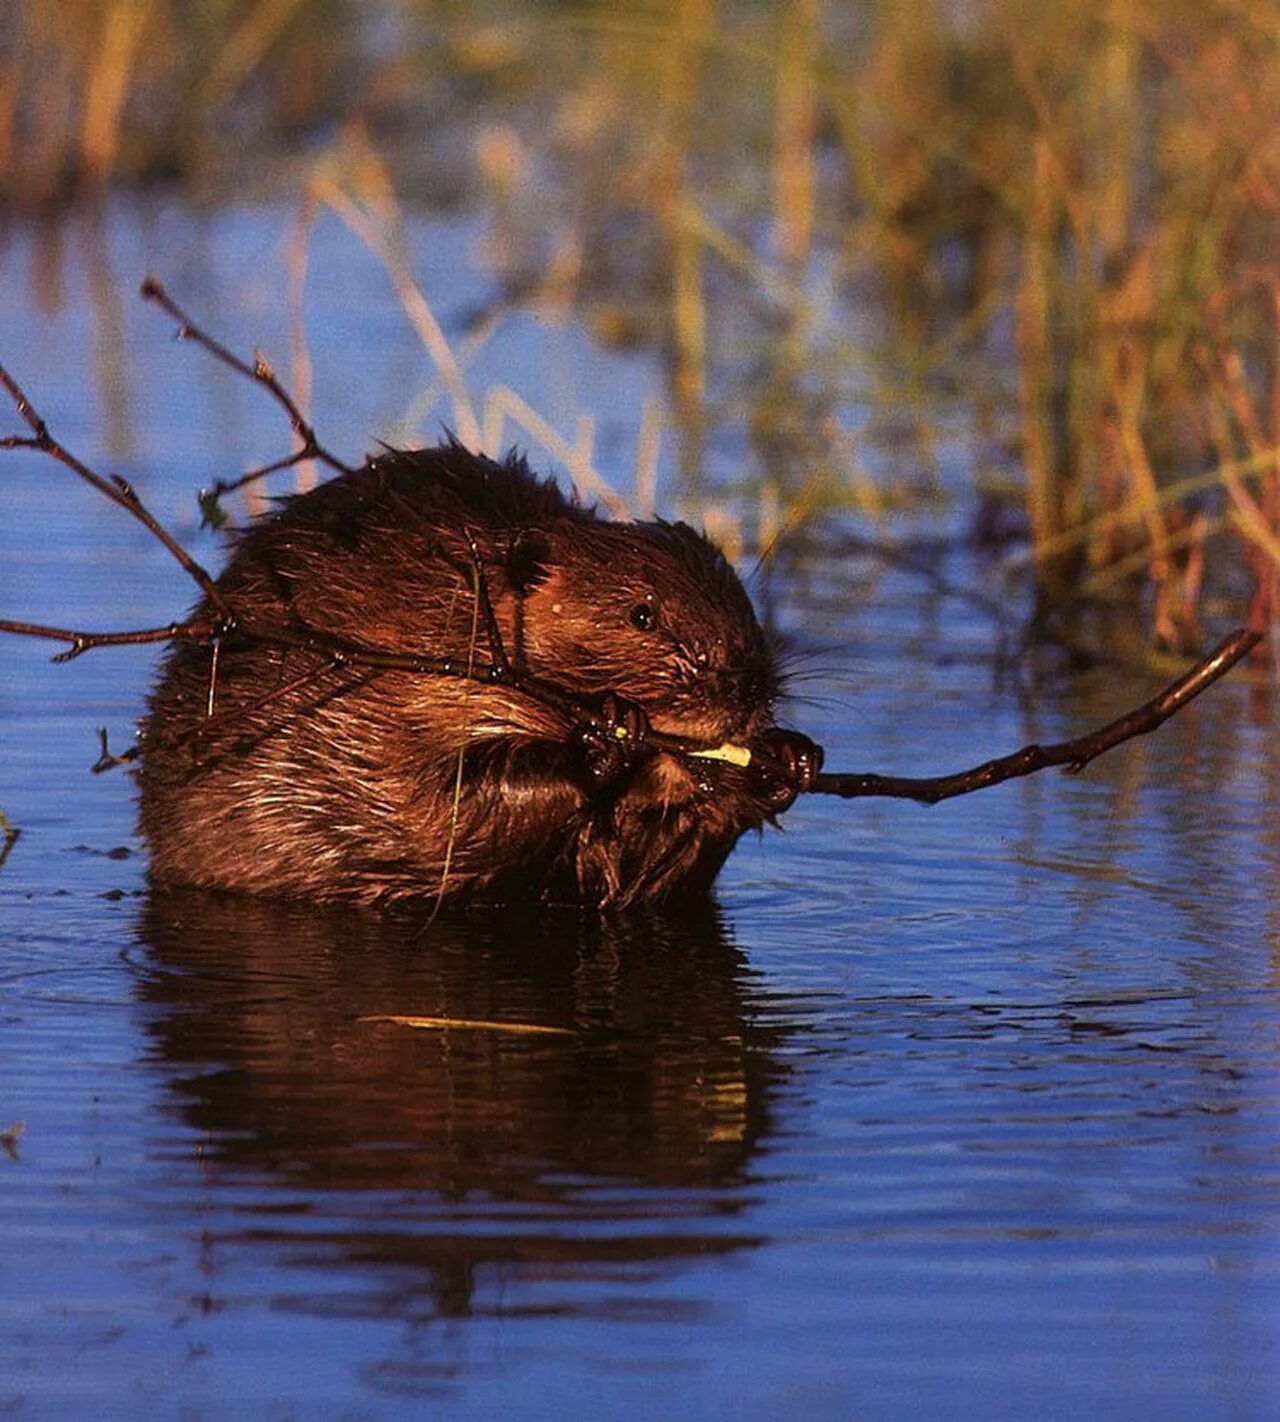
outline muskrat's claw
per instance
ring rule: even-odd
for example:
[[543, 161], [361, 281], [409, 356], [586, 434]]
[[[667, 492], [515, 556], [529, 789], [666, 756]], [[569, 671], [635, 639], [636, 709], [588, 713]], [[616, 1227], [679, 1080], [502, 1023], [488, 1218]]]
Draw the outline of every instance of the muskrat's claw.
[[789, 780], [801, 791], [811, 790], [822, 767], [824, 756], [823, 749], [804, 734], [794, 731], [776, 728], [764, 733], [761, 739], [762, 751], [780, 765]]
[[756, 745], [752, 764], [757, 772], [759, 792], [775, 812], [787, 809], [799, 793], [812, 789], [823, 764], [823, 749], [802, 733], [776, 728], [764, 733]]
[[648, 738], [649, 720], [647, 714], [639, 704], [618, 696], [614, 693], [607, 693], [601, 703], [601, 718], [607, 732], [611, 737], [630, 750], [637, 748]]
[[598, 715], [575, 728], [575, 738], [582, 750], [587, 770], [595, 783], [604, 784], [617, 778], [632, 762], [636, 753], [646, 742], [649, 730], [648, 716], [640, 705], [609, 692], [601, 699]]

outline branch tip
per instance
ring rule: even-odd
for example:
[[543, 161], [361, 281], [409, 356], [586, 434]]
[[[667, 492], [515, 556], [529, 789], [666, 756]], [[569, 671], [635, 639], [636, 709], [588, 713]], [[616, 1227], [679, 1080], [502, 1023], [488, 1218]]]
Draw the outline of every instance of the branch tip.
[[912, 799], [929, 805], [1055, 766], [1070, 774], [1079, 774], [1092, 760], [1127, 740], [1150, 733], [1244, 659], [1263, 640], [1260, 632], [1240, 627], [1223, 639], [1211, 652], [1149, 700], [1094, 731], [1068, 741], [1046, 746], [1032, 745], [965, 771], [934, 777], [884, 776], [872, 773], [820, 773], [811, 790], [847, 798], [878, 796]]

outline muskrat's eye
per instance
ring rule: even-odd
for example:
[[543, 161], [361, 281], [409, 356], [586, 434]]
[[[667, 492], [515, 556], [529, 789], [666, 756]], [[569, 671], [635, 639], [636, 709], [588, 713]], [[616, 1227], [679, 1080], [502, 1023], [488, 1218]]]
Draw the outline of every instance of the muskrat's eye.
[[629, 617], [630, 622], [638, 629], [644, 631], [650, 630], [657, 624], [657, 612], [655, 607], [647, 602], [642, 602], [635, 605], [631, 610]]

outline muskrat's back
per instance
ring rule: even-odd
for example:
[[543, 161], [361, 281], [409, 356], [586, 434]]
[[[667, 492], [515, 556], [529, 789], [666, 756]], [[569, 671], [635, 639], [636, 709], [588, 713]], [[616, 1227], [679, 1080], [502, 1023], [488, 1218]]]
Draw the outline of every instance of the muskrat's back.
[[[376, 900], [436, 894], [563, 898], [605, 905], [706, 888], [741, 833], [789, 805], [818, 753], [803, 737], [773, 729], [777, 662], [733, 570], [707, 540], [683, 524], [606, 522], [533, 476], [518, 458], [498, 463], [448, 444], [438, 449], [388, 454], [283, 505], [240, 536], [218, 588], [237, 620], [216, 651], [186, 644], [170, 651], [142, 731], [141, 818], [155, 880], [327, 899]], [[712, 763], [645, 745], [646, 726], [701, 746], [731, 741], [760, 749], [752, 769]], [[516, 674], [503, 685], [455, 674], [490, 667], [504, 655]], [[374, 663], [378, 652], [413, 657], [455, 675]], [[273, 625], [289, 633], [273, 640], [243, 631]], [[541, 697], [520, 686], [520, 677], [558, 692]], [[342, 660], [333, 649], [355, 646], [365, 653]]]

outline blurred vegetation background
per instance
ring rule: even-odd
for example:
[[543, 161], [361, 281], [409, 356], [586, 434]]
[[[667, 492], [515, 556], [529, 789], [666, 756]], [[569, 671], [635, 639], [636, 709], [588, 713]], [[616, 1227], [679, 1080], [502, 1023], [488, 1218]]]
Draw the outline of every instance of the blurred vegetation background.
[[[1203, 620], [1241, 615], [1274, 629], [1280, 582], [1280, 7], [1272, 0], [912, 0], [654, 0], [630, 4], [417, 0], [6, 0], [0, 13], [0, 222], [40, 219], [126, 186], [176, 184], [193, 203], [240, 201], [255, 191], [288, 192], [303, 214], [331, 206], [391, 269], [408, 308], [416, 298], [400, 219], [405, 207], [482, 207], [504, 300], [570, 307], [605, 343], [643, 343], [662, 353], [682, 470], [695, 481], [711, 435], [727, 423], [746, 431], [761, 545], [799, 535], [839, 508], [882, 523], [904, 509], [960, 499], [970, 534], [1028, 572], [1040, 627], [1078, 623], [1084, 608], [1138, 625], [1149, 644], [1178, 651], [1200, 644]], [[938, 453], [960, 437], [971, 455], [957, 472]], [[427, 344], [441, 333], [417, 310]]]

